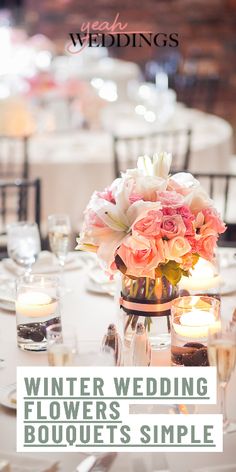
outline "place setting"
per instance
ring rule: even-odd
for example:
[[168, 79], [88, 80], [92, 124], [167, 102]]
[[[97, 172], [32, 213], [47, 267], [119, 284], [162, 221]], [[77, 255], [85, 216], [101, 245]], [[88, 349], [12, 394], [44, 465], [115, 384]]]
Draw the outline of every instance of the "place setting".
[[76, 270], [83, 266], [75, 252], [69, 252], [69, 237], [71, 232], [69, 219], [68, 215], [51, 215], [48, 219], [48, 235], [50, 248], [51, 252], [45, 250], [41, 252], [41, 247], [39, 231], [37, 224], [29, 224], [26, 222], [12, 224], [8, 226], [7, 237], [7, 246], [9, 258], [2, 261], [4, 269], [16, 276], [23, 275], [25, 271], [30, 271], [38, 273], [57, 273], [61, 270]]
[[[1, 263], [1, 271], [0, 278], [1, 282], [0, 293], [0, 307], [2, 310], [10, 313], [15, 312], [15, 301], [16, 279], [25, 275], [34, 274], [57, 275], [62, 278], [64, 271], [76, 271], [82, 269], [86, 263], [86, 258], [81, 258], [79, 253], [69, 250], [70, 223], [68, 215], [51, 215], [49, 218], [49, 236], [50, 246], [49, 250], [41, 250], [41, 245], [39, 231], [37, 224], [25, 222], [13, 223], [8, 226], [7, 233], [7, 246], [8, 258], [4, 258]], [[91, 262], [92, 258], [87, 259]]]

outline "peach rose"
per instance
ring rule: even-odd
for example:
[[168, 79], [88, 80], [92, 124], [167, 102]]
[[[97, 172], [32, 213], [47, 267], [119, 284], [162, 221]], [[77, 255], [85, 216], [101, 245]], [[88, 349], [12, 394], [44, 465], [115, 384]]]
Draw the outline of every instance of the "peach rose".
[[144, 218], [137, 219], [134, 223], [132, 227], [132, 231], [137, 233], [145, 237], [150, 238], [154, 238], [160, 236], [160, 231], [162, 219], [162, 215], [161, 211], [151, 210], [146, 213], [146, 215], [142, 217]]
[[117, 251], [117, 255], [122, 259], [127, 269], [126, 275], [131, 275], [137, 277], [146, 277], [155, 278], [155, 269], [162, 260], [153, 240], [144, 238], [140, 236], [130, 236], [119, 248]]
[[215, 231], [215, 232], [220, 234], [225, 232], [226, 228], [226, 226], [223, 221], [222, 221], [220, 216], [217, 211], [213, 208], [208, 208], [203, 210], [202, 211], [202, 212], [204, 216], [204, 226], [208, 227]]
[[170, 260], [174, 260], [177, 262], [181, 262], [181, 257], [191, 251], [191, 247], [187, 239], [181, 236], [178, 236], [168, 241], [165, 241], [165, 247], [166, 259]]
[[209, 234], [211, 235], [207, 235], [199, 240], [198, 243], [198, 251], [199, 255], [208, 260], [212, 260], [213, 256], [214, 258], [214, 253], [217, 241], [217, 235], [213, 235]]

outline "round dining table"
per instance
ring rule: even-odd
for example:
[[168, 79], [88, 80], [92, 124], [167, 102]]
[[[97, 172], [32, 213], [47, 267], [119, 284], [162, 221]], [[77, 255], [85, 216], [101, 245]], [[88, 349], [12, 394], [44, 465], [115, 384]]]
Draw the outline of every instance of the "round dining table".
[[[69, 213], [73, 228], [76, 232], [80, 228], [84, 210], [93, 191], [101, 190], [110, 185], [114, 178], [113, 147], [112, 132], [116, 132], [115, 112], [108, 121], [113, 124], [113, 129], [86, 130], [81, 130], [66, 132], [36, 134], [30, 138], [29, 147], [30, 177], [34, 178], [41, 177], [42, 185], [42, 220], [44, 224], [48, 215], [54, 213]], [[230, 157], [232, 153], [232, 127], [224, 120], [218, 117], [195, 110], [177, 106], [175, 113], [168, 125], [170, 129], [178, 124], [181, 128], [189, 127], [193, 130], [190, 163], [190, 170], [197, 172], [227, 172], [230, 167]], [[141, 123], [142, 134], [149, 133], [155, 129], [149, 123]], [[136, 121], [130, 131], [137, 129]], [[117, 116], [117, 125], [119, 129], [120, 123]]]
[[[72, 290], [62, 298], [62, 320], [67, 324], [73, 325], [78, 335], [78, 348], [82, 341], [96, 341], [100, 344], [108, 326], [112, 322], [116, 324], [119, 331], [122, 331], [122, 321], [114, 299], [105, 293], [93, 293], [88, 290], [88, 281], [95, 264], [89, 256], [78, 254], [81, 262], [77, 269], [65, 271], [65, 284]], [[168, 463], [168, 472], [192, 472], [201, 467], [234, 464], [236, 471], [236, 454], [235, 447], [236, 433], [224, 436], [224, 452], [220, 453], [174, 453], [118, 453], [116, 458], [111, 468], [111, 472], [133, 472], [139, 470], [144, 472], [152, 472], [163, 469], [163, 459]], [[0, 308], [0, 358], [4, 359], [4, 364], [0, 371], [0, 390], [16, 381], [16, 366], [35, 366], [35, 372], [38, 366], [48, 366], [47, 352], [30, 352], [19, 350], [16, 343], [16, 321], [15, 314], [5, 312]], [[225, 320], [230, 320], [236, 303], [235, 298], [236, 284], [235, 278], [236, 272], [236, 266], [233, 256], [235, 248], [226, 249], [221, 247], [220, 254], [223, 269], [221, 275], [226, 285], [231, 283], [231, 290], [228, 295], [222, 296], [221, 315]], [[16, 415], [14, 410], [0, 406], [0, 459], [2, 451], [13, 455], [16, 451]], [[38, 458], [53, 461], [59, 461], [59, 472], [73, 472], [85, 455], [81, 453], [40, 453], [34, 454], [17, 454], [18, 457], [26, 457], [26, 466], [28, 457]], [[235, 398], [236, 374], [235, 370], [230, 381], [227, 400], [228, 414], [230, 418], [236, 418], [236, 405]], [[170, 352], [168, 348], [166, 350], [157, 352], [152, 361], [153, 365], [170, 365]], [[202, 406], [197, 408], [197, 413], [214, 413], [219, 412], [219, 406], [214, 405]], [[1, 263], [0, 268], [0, 277], [13, 277], [13, 273], [7, 272], [5, 264]], [[76, 363], [79, 367], [79, 354]], [[136, 464], [141, 464], [138, 470]], [[235, 285], [232, 289], [232, 281]]]

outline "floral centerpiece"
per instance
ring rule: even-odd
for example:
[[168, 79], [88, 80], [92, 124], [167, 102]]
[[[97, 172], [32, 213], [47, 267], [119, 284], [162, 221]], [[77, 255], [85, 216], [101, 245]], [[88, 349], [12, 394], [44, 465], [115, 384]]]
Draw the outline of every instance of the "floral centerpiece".
[[212, 261], [219, 234], [225, 231], [225, 225], [214, 207], [213, 202], [197, 180], [189, 173], [181, 172], [170, 176], [171, 155], [167, 153], [154, 154], [152, 160], [149, 156], [139, 157], [136, 168], [127, 170], [107, 188], [102, 192], [94, 192], [85, 211], [85, 217], [77, 248], [96, 252], [101, 265], [111, 275], [119, 271], [123, 274], [122, 305], [128, 315], [126, 325], [135, 328], [134, 317], [140, 310], [140, 303], [145, 303], [142, 314], [146, 314], [145, 323], [150, 329], [150, 315], [163, 314], [168, 315], [169, 308], [168, 302], [178, 295], [175, 287], [182, 276], [188, 276], [200, 256]]

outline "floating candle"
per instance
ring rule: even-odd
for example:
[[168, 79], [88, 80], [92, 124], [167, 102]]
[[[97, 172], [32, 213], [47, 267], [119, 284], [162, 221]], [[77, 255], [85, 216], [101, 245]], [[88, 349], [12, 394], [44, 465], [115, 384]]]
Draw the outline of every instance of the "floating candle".
[[208, 332], [209, 327], [214, 326], [216, 322], [214, 314], [211, 312], [200, 310], [194, 309], [181, 315], [179, 319], [179, 323], [174, 322], [173, 327], [176, 333], [182, 337], [190, 339], [196, 339], [207, 338]]
[[57, 305], [57, 300], [53, 299], [47, 294], [43, 292], [37, 291], [33, 291], [31, 292], [21, 293], [18, 297], [16, 301], [16, 312], [22, 316], [31, 317], [48, 317], [53, 314], [55, 314], [56, 309]]
[[221, 277], [215, 273], [215, 269], [214, 265], [210, 262], [200, 257], [197, 263], [191, 273], [191, 277], [183, 277], [180, 282], [180, 287], [184, 289], [192, 291], [203, 290], [208, 290], [219, 286], [221, 282]]

